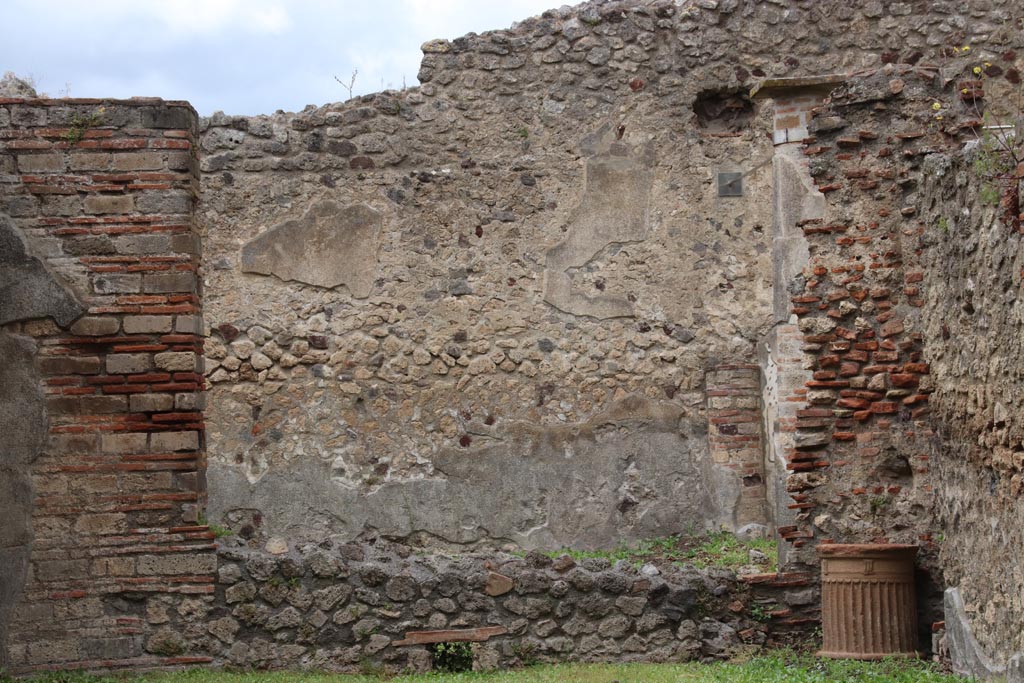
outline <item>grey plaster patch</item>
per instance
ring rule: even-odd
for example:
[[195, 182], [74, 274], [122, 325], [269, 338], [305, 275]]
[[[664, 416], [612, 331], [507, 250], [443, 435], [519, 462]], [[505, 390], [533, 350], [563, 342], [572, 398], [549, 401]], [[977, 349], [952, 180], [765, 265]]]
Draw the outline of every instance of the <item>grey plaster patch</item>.
[[85, 312], [85, 307], [48, 271], [40, 260], [28, 254], [23, 239], [8, 217], [0, 215], [0, 324], [21, 320], [51, 316], [61, 327], [67, 327]]
[[564, 312], [602, 319], [633, 316], [633, 306], [625, 296], [612, 294], [592, 296], [585, 293], [574, 285], [571, 270], [584, 267], [610, 245], [645, 240], [648, 230], [648, 208], [654, 158], [653, 146], [649, 143], [641, 145], [629, 145], [618, 139], [618, 135], [611, 125], [606, 123], [597, 131], [583, 139], [582, 150], [587, 156], [585, 186], [579, 204], [570, 217], [567, 238], [547, 251], [544, 278], [544, 300]]
[[822, 218], [825, 212], [825, 196], [817, 189], [802, 156], [802, 145], [798, 144], [778, 145], [773, 158], [773, 262], [775, 277], [773, 281], [782, 285], [774, 288], [774, 308], [777, 321], [783, 321], [789, 318], [790, 294], [785, 286], [801, 273], [809, 260], [809, 250], [807, 240], [800, 226], [802, 221]]
[[974, 636], [959, 588], [947, 588], [944, 594], [944, 612], [947, 644], [954, 671], [959, 674], [983, 680], [1006, 681], [1006, 683], [1024, 683], [1024, 654], [1019, 653], [1010, 659], [1007, 665], [997, 664], [984, 652]]
[[311, 205], [301, 217], [283, 222], [246, 243], [242, 250], [242, 271], [276, 276], [283, 280], [300, 282], [329, 289], [345, 284], [355, 298], [365, 298], [370, 295], [377, 267], [377, 249], [382, 226], [382, 214], [365, 205], [342, 207], [332, 200], [321, 200]]
[[[765, 465], [768, 470], [766, 490], [776, 527], [795, 523], [796, 511], [789, 509], [791, 499], [785, 487], [789, 476], [785, 454], [793, 449], [794, 433], [771, 428], [778, 419], [795, 419], [795, 404], [779, 400], [803, 387], [804, 382], [811, 379], [811, 371], [799, 368], [786, 359], [800, 356], [800, 342], [778, 326], [791, 318], [791, 293], [786, 285], [798, 281], [810, 258], [808, 242], [800, 225], [800, 221], [824, 217], [825, 197], [817, 188], [809, 172], [800, 144], [783, 144], [775, 147], [772, 163], [772, 197], [773, 209], [772, 254], [773, 282], [777, 284], [772, 289], [772, 312], [777, 325], [761, 339], [759, 354], [765, 375], [764, 392], [764, 414], [768, 455]], [[792, 550], [789, 544], [779, 544], [780, 562], [788, 562]]]
[[3, 435], [3, 448], [0, 452], [0, 466], [11, 467], [21, 467], [29, 465], [39, 453], [45, 440], [46, 427], [44, 403], [33, 361], [35, 346], [29, 339], [4, 333], [0, 333], [0, 378], [0, 431]]
[[3, 435], [3, 447], [0, 451], [0, 529], [0, 614], [0, 671], [8, 664], [7, 639], [10, 618], [20, 596], [27, 572], [31, 535], [31, 517], [32, 495], [30, 466], [43, 447], [47, 430], [45, 404], [33, 362], [35, 345], [27, 339], [0, 332], [0, 377], [0, 431]]
[[368, 492], [331, 481], [330, 462], [309, 457], [293, 460], [279, 476], [249, 482], [242, 467], [215, 458], [209, 463], [210, 518], [225, 519], [238, 506], [261, 511], [266, 534], [281, 535], [336, 534], [350, 541], [371, 528], [384, 536], [402, 538], [423, 534], [455, 545], [508, 540], [529, 548], [608, 548], [625, 542], [685, 530], [690, 523], [696, 528], [715, 528], [728, 521], [734, 503], [726, 498], [739, 493], [709, 479], [707, 446], [702, 424], [687, 419], [679, 406], [630, 397], [585, 423], [555, 427], [520, 422], [479, 440], [485, 446], [443, 451], [434, 456], [434, 477], [386, 481]]
[[0, 571], [5, 579], [0, 582], [0, 673], [4, 672], [10, 665], [7, 642], [8, 636], [8, 626], [11, 615], [21, 595], [28, 567], [29, 546], [6, 548], [0, 547]]
[[30, 484], [24, 468], [15, 468], [0, 466], [0, 510], [4, 515], [4, 523], [0, 528], [0, 548], [9, 548], [28, 545], [30, 539], [30, 518], [22, 513], [31, 507], [32, 501]]

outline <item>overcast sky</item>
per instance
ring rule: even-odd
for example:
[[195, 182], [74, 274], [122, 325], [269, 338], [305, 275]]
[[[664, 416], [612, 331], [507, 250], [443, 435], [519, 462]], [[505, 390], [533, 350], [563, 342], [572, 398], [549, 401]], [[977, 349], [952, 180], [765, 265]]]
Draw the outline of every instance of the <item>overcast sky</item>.
[[113, 97], [150, 96], [189, 100], [203, 116], [220, 109], [230, 114], [252, 114], [302, 110], [305, 105], [347, 100], [347, 90], [333, 79], [335, 75], [347, 83], [357, 69], [353, 95], [416, 84], [421, 43], [433, 38], [455, 38], [465, 34], [509, 27], [512, 23], [564, 4], [562, 0], [2, 0], [5, 18], [0, 38], [0, 70], [32, 77], [38, 90], [54, 97]]

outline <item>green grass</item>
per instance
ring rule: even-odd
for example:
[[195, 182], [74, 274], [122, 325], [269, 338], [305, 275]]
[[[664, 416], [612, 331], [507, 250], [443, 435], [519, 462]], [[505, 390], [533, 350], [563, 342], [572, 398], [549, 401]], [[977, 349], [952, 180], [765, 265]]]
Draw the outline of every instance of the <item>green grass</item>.
[[571, 664], [531, 667], [519, 670], [488, 673], [435, 674], [402, 676], [388, 679], [374, 676], [347, 676], [318, 673], [268, 672], [231, 673], [198, 669], [173, 673], [155, 673], [141, 676], [119, 677], [99, 677], [68, 673], [60, 673], [27, 680], [39, 683], [377, 683], [386, 680], [396, 683], [614, 683], [792, 683], [962, 683], [964, 679], [942, 673], [929, 663], [909, 660], [891, 660], [874, 663], [819, 659], [786, 651], [775, 653], [740, 663], [714, 664]]
[[700, 568], [718, 567], [732, 569], [751, 564], [749, 560], [749, 551], [754, 548], [767, 555], [768, 561], [757, 565], [760, 570], [766, 572], [776, 571], [778, 550], [776, 541], [772, 539], [741, 541], [729, 532], [722, 531], [701, 536], [672, 536], [642, 541], [637, 546], [622, 546], [609, 550], [586, 551], [567, 548], [547, 553], [552, 558], [567, 554], [577, 561], [590, 558], [602, 558], [611, 561], [625, 560], [637, 566], [647, 563], [672, 563], [678, 565], [693, 565]]
[[777, 567], [777, 559], [778, 551], [777, 542], [773, 539], [760, 539], [748, 541], [741, 541], [728, 532], [720, 532], [706, 536], [704, 541], [695, 548], [688, 549], [684, 554], [685, 561], [700, 567], [723, 567], [733, 569], [749, 564], [749, 550], [755, 549], [765, 554], [769, 559], [767, 571], [775, 571]]

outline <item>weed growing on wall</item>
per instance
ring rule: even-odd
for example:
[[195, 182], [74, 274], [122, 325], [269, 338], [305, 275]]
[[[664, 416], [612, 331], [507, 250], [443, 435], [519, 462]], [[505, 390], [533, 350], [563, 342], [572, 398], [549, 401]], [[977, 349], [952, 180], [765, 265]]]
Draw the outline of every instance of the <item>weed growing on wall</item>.
[[211, 522], [206, 518], [204, 514], [200, 514], [197, 521], [200, 526], [207, 526], [216, 538], [220, 538], [230, 536], [234, 534], [234, 530]]
[[[1006, 70], [988, 59], [975, 59], [969, 44], [951, 48], [952, 56], [964, 64], [958, 77], [954, 78], [956, 90], [954, 95], [960, 102], [964, 114], [971, 118], [960, 125], [972, 128], [977, 137], [973, 171], [980, 180], [980, 198], [987, 204], [1000, 206], [1003, 210], [1004, 220], [1015, 228], [1020, 228], [1020, 183], [1024, 175], [1024, 80], [1012, 69]], [[1001, 114], [985, 104], [986, 88], [999, 75], [1016, 88], [1007, 96], [1003, 96], [999, 101]], [[932, 105], [934, 123], [940, 126], [953, 107], [936, 100]]]
[[63, 137], [66, 142], [73, 146], [83, 139], [87, 131], [98, 126], [102, 125], [105, 111], [105, 107], [100, 107], [90, 113], [83, 115], [77, 114], [73, 114], [70, 120], [70, 125]]
[[345, 82], [335, 75], [334, 78], [346, 91], [349, 99], [351, 99], [353, 95], [353, 91], [358, 73], [358, 68], [352, 71], [349, 81]]
[[473, 659], [471, 644], [467, 642], [442, 642], [434, 644], [431, 649], [433, 668], [438, 671], [449, 672], [456, 672], [471, 671]]
[[985, 124], [982, 129], [974, 162], [973, 170], [982, 181], [980, 196], [985, 203], [993, 205], [1002, 204], [1007, 210], [1019, 215], [1019, 193], [1018, 186], [1024, 171], [1024, 137], [1019, 116], [1013, 124], [996, 123], [999, 119], [985, 111], [984, 118]]
[[512, 644], [512, 649], [513, 653], [523, 667], [535, 666], [538, 662], [536, 648], [535, 644], [528, 642], [518, 641]]
[[767, 623], [771, 618], [771, 612], [773, 608], [770, 606], [759, 604], [754, 604], [749, 608], [748, 612], [751, 618], [762, 623]]

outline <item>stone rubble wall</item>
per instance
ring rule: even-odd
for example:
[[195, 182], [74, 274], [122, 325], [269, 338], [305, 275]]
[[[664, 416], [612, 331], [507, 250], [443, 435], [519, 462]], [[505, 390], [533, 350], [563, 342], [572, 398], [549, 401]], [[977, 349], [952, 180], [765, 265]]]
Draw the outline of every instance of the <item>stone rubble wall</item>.
[[[715, 171], [772, 155], [769, 134], [745, 112], [734, 131], [687, 128], [699, 82], [678, 80], [670, 88], [689, 93], [683, 111], [669, 103], [650, 60], [675, 48], [675, 7], [658, 9], [639, 6], [625, 20], [565, 17], [478, 37], [426, 45], [424, 86], [291, 114], [247, 118], [216, 115], [203, 122], [203, 191], [199, 213], [206, 239], [211, 519], [254, 537], [335, 535], [347, 541], [372, 533], [437, 546], [603, 547], [693, 529], [736, 528], [742, 475], [710, 457], [705, 375], [715, 366], [747, 360], [770, 321], [769, 192], [766, 167], [747, 176], [744, 197], [718, 198]], [[605, 43], [645, 64], [627, 71], [585, 54], [583, 45]], [[365, 233], [364, 251], [344, 247], [342, 234]], [[556, 44], [564, 39], [579, 49], [563, 60]], [[336, 244], [307, 253], [292, 244]], [[560, 84], [562, 96], [541, 93]]]
[[277, 554], [250, 547], [238, 538], [220, 540], [217, 595], [195, 603], [195, 609], [161, 628], [161, 637], [183, 649], [207, 652], [218, 663], [241, 667], [306, 669], [353, 672], [380, 664], [393, 671], [431, 669], [431, 646], [418, 643], [417, 631], [462, 630], [471, 638], [494, 626], [505, 632], [472, 644], [475, 669], [524, 665], [536, 661], [678, 661], [723, 659], [768, 641], [767, 616], [783, 593], [753, 593], [729, 570], [645, 566], [638, 568], [625, 561], [553, 559], [535, 550], [522, 558], [501, 553], [459, 556], [423, 555], [401, 546], [322, 543], [272, 548]]
[[[212, 594], [216, 564], [212, 535], [199, 520], [204, 498], [201, 308], [197, 272], [200, 248], [191, 214], [197, 185], [196, 115], [188, 104], [159, 101], [0, 99], [0, 269], [4, 293], [0, 311], [6, 360], [0, 402], [5, 436], [0, 468], [5, 475], [12, 459], [28, 479], [4, 477], [2, 484], [4, 587], [0, 592], [0, 665], [17, 672], [74, 667], [162, 666], [209, 661], [147, 647], [148, 626], [138, 613], [159, 602], [174, 605], [187, 596]], [[39, 408], [26, 422], [39, 430], [28, 445], [19, 435], [37, 395]], [[34, 375], [27, 380], [8, 369], [8, 361]], [[12, 559], [6, 550], [14, 542], [21, 549]]]
[[1024, 636], [1018, 626], [1024, 621], [1024, 537], [1024, 510], [1020, 503], [1024, 473], [1024, 428], [1021, 412], [1024, 322], [1021, 312], [1021, 289], [1024, 276], [1024, 247], [1019, 223], [1020, 207], [1012, 199], [1015, 182], [1000, 184], [1012, 192], [990, 202], [982, 186], [993, 183], [979, 169], [986, 153], [976, 149], [962, 155], [935, 156], [929, 160], [921, 202], [926, 227], [927, 255], [924, 272], [925, 304], [921, 325], [935, 386], [930, 402], [940, 438], [933, 442], [929, 451], [936, 470], [936, 516], [943, 533], [938, 557], [946, 586], [959, 588], [970, 626], [987, 656], [1000, 663], [1024, 649]]
[[[978, 1], [956, 8], [918, 3], [604, 2], [551, 11], [505, 30], [425, 43], [420, 87], [257, 118], [214, 115], [202, 121], [202, 191], [199, 213], [206, 249], [211, 518], [251, 537], [336, 535], [347, 541], [376, 533], [437, 546], [608, 547], [625, 540], [736, 523], [743, 478], [715, 463], [707, 444], [706, 375], [720, 364], [754, 362], [758, 343], [774, 326], [771, 194], [772, 123], [745, 95], [762, 78], [856, 71], [885, 62], [928, 60], [948, 44], [1004, 42], [1008, 3]], [[744, 172], [742, 198], [718, 197], [718, 172]]]

